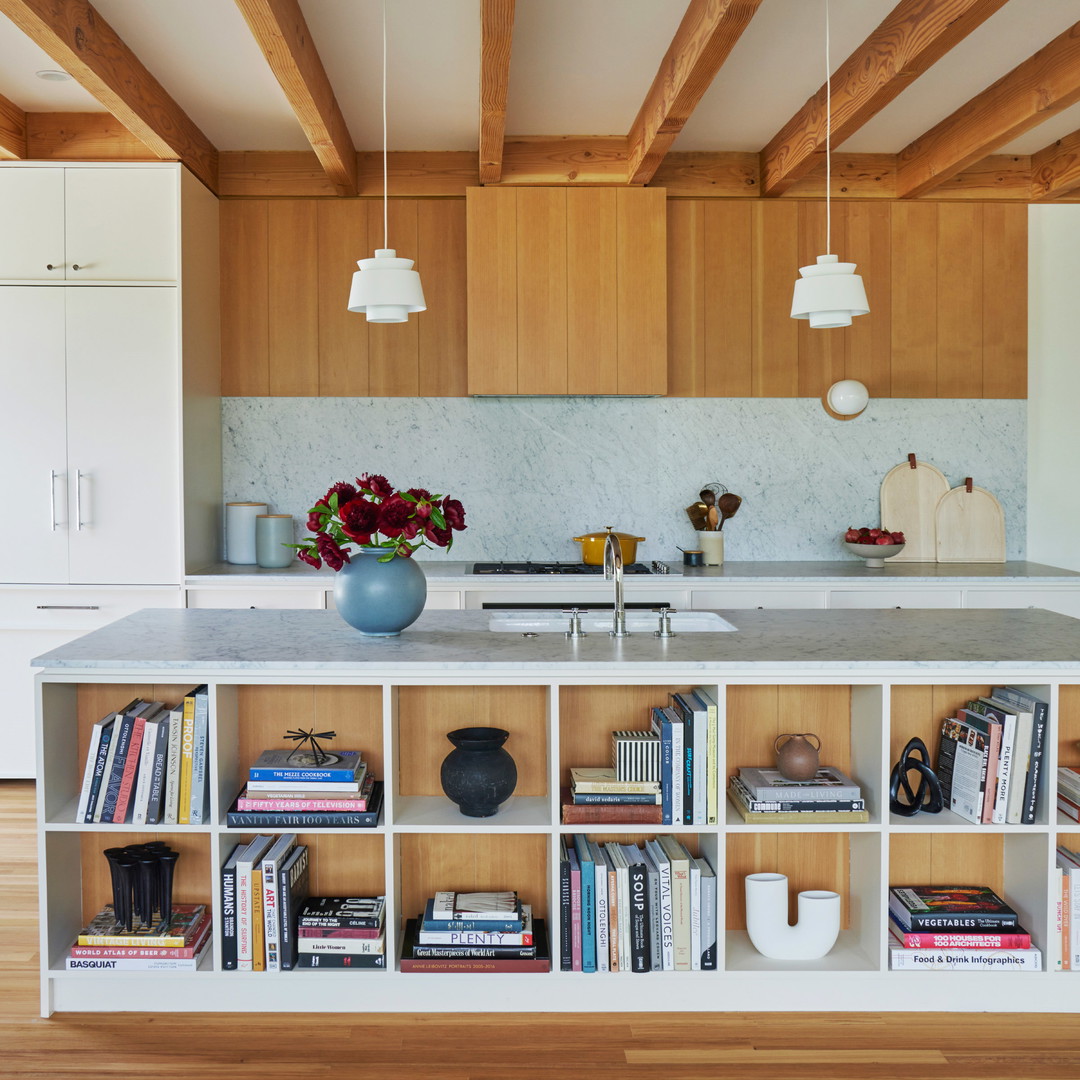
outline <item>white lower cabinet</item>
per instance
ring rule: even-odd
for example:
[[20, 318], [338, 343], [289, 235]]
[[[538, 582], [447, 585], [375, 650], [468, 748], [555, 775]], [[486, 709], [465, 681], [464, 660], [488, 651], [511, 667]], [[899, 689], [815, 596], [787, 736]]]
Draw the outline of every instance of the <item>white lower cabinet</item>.
[[691, 593], [691, 607], [695, 610], [752, 609], [772, 610], [785, 609], [818, 609], [827, 607], [826, 592], [822, 589], [812, 589], [744, 587], [726, 587], [722, 589], [694, 589]]
[[266, 608], [289, 609], [322, 609], [326, 607], [327, 593], [322, 589], [255, 588], [242, 587], [238, 588], [202, 588], [188, 589], [186, 593], [186, 607], [191, 608], [206, 608], [229, 609], [243, 608], [258, 609]]
[[[55, 668], [39, 675], [39, 743], [45, 772], [39, 785], [42, 1011], [256, 1011], [305, 1012], [857, 1010], [944, 1010], [975, 1000], [985, 1009], [1080, 1012], [1080, 974], [1053, 970], [1055, 899], [1050, 888], [1056, 843], [1080, 843], [1080, 826], [1056, 813], [1053, 777], [1059, 759], [1080, 765], [1073, 747], [1080, 732], [1080, 666], [1044, 677], [1028, 670], [959, 665], [886, 677], [867, 668], [849, 676], [806, 670], [778, 679], [753, 667], [709, 674], [700, 664], [629, 675], [586, 664], [569, 679], [536, 670], [514, 674], [403, 665], [384, 677], [352, 671], [299, 671], [284, 661], [224, 673], [209, 665]], [[386, 792], [379, 825], [369, 829], [296, 828], [308, 848], [315, 894], [387, 896], [385, 970], [244, 972], [222, 970], [220, 868], [238, 841], [289, 827], [229, 828], [226, 813], [258, 751], [280, 743], [286, 726], [337, 730], [337, 745], [361, 750]], [[670, 831], [717, 872], [718, 969], [623, 976], [561, 971], [559, 838], [578, 832], [628, 842]], [[1033, 825], [974, 826], [949, 813], [905, 819], [888, 814], [888, 778], [891, 761], [913, 735], [932, 742], [942, 719], [971, 696], [1002, 682], [1020, 686], [1050, 702], [1044, 794]], [[175, 704], [192, 685], [209, 685], [212, 807], [209, 826], [139, 828], [73, 823], [89, 726], [138, 692]], [[693, 826], [562, 825], [559, 794], [573, 765], [604, 763], [612, 729], [642, 727], [650, 706], [665, 704], [671, 692], [705, 684], [718, 698], [719, 823]], [[109, 873], [103, 851], [151, 834], [180, 852], [174, 899], [213, 907], [214, 953], [193, 973], [65, 971], [65, 958], [82, 924], [110, 899]], [[991, 884], [1014, 906], [1048, 962], [1042, 972], [891, 972], [888, 965], [887, 888], [925, 881]], [[399, 963], [404, 924], [437, 889], [516, 889], [548, 926], [552, 971], [485, 975], [402, 972]], [[862, 786], [871, 820], [845, 826], [745, 823], [724, 800], [725, 778], [742, 765], [768, 763], [777, 732], [811, 730], [823, 741], [823, 761], [849, 771]], [[762, 871], [786, 874], [792, 891], [827, 888], [842, 896], [841, 931], [836, 946], [821, 960], [766, 960], [752, 947], [745, 929], [744, 878]], [[439, 765], [448, 750], [447, 730], [478, 723], [498, 724], [511, 732], [505, 746], [518, 764], [518, 790], [493, 818], [467, 819], [440, 792]]]
[[970, 608], [1041, 608], [1080, 618], [1080, 590], [1073, 588], [1057, 588], [1041, 587], [1013, 589], [1006, 588], [984, 589], [964, 589], [964, 606]]
[[962, 606], [960, 589], [921, 588], [916, 586], [908, 588], [881, 588], [833, 589], [829, 592], [829, 608], [859, 608], [870, 609], [893, 608], [958, 608]]

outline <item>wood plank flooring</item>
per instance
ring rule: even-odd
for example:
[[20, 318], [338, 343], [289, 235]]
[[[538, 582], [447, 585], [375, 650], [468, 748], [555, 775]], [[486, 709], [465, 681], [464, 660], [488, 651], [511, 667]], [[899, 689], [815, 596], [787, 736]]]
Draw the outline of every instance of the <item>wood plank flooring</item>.
[[682, 1080], [733, 1078], [762, 1080], [1030, 1080], [1080, 1078], [1080, 1020], [1073, 1016], [949, 1014], [591, 1014], [403, 1015], [367, 1017], [354, 1015], [58, 1014], [46, 1021], [38, 1016], [36, 894], [33, 784], [0, 780], [0, 1080], [144, 1080], [265, 1080], [270, 1074], [305, 1080], [332, 1077], [342, 1080], [554, 1080], [565, 1077], [611, 1080], [643, 1077]]

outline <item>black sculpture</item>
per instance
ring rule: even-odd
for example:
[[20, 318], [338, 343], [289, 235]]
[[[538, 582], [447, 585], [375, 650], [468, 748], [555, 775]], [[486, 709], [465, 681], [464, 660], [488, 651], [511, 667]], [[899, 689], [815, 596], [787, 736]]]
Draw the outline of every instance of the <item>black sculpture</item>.
[[[909, 818], [921, 812], [938, 813], [943, 809], [943, 796], [940, 782], [929, 764], [929, 754], [923, 741], [917, 737], [911, 739], [905, 747], [898, 762], [893, 768], [890, 779], [889, 804], [891, 812]], [[912, 791], [908, 778], [910, 771], [918, 772], [920, 778], [916, 792]], [[906, 798], [906, 802], [900, 799], [901, 791]]]
[[117, 926], [130, 933], [135, 927], [149, 928], [160, 923], [167, 925], [171, 920], [174, 867], [180, 855], [163, 841], [150, 841], [146, 843], [106, 849], [103, 853], [109, 862], [113, 895], [113, 908]]

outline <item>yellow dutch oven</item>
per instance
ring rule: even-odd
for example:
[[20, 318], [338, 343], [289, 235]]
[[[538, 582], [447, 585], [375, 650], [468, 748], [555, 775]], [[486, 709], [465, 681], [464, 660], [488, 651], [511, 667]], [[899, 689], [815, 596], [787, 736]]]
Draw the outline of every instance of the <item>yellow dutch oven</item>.
[[[595, 532], [573, 538], [574, 542], [582, 543], [582, 561], [587, 565], [603, 565], [604, 559], [604, 550], [607, 534], [613, 530], [610, 526], [603, 532]], [[637, 546], [638, 542], [644, 542], [646, 538], [619, 532], [614, 532], [620, 541], [623, 560], [627, 564], [636, 562]]]

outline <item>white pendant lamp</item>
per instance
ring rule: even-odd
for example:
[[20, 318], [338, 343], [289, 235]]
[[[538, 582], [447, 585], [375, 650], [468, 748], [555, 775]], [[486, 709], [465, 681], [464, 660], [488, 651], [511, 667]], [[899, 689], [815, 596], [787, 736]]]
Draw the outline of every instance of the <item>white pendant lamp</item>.
[[383, 69], [382, 78], [384, 242], [383, 247], [375, 250], [374, 258], [358, 260], [359, 270], [353, 274], [348, 306], [350, 312], [365, 313], [368, 323], [407, 323], [409, 313], [427, 310], [419, 273], [413, 269], [413, 260], [396, 257], [396, 251], [388, 247], [387, 112], [387, 53], [386, 0], [382, 1]]
[[[856, 264], [841, 262], [835, 254], [828, 253], [817, 257], [815, 265], [800, 268], [800, 278], [795, 284], [791, 313], [792, 318], [809, 320], [810, 328], [831, 328], [849, 326], [853, 316], [868, 314], [869, 308], [861, 277], [855, 273]], [[826, 251], [831, 253], [831, 69], [829, 43], [829, 1], [825, 0], [826, 46], [825, 50], [827, 127], [826, 132], [826, 206], [827, 226]]]

